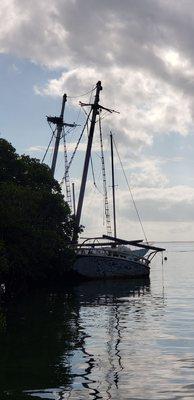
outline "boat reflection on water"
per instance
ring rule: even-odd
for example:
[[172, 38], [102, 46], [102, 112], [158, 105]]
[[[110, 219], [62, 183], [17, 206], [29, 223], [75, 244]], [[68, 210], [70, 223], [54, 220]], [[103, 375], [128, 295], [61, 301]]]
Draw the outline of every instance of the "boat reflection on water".
[[89, 281], [83, 283], [74, 287], [74, 291], [75, 295], [79, 300], [79, 302], [83, 305], [85, 304], [93, 306], [98, 305], [112, 303], [117, 299], [121, 300], [130, 297], [137, 297], [145, 294], [146, 293], [150, 292], [150, 281], [149, 277], [141, 279], [121, 279]]
[[150, 294], [150, 283], [149, 278], [141, 280], [133, 280], [127, 281], [119, 280], [91, 282], [87, 282], [74, 288], [74, 292], [81, 305], [80, 312], [80, 322], [84, 328], [85, 336], [80, 349], [84, 356], [85, 372], [80, 375], [78, 373], [77, 378], [82, 377], [81, 385], [76, 390], [76, 384], [73, 392], [71, 392], [71, 399], [81, 398], [104, 399], [119, 398], [119, 389], [120, 375], [124, 369], [121, 349], [123, 336], [125, 327], [122, 319], [126, 301], [134, 300]]
[[[149, 320], [147, 306], [155, 312], [164, 306], [162, 299], [154, 299], [151, 294], [149, 279], [130, 282], [125, 281], [89, 282], [66, 288], [62, 291], [47, 294], [45, 293], [37, 294], [17, 305], [12, 304], [5, 310], [6, 322], [6, 332], [2, 333], [0, 348], [2, 362], [0, 366], [0, 394], [2, 399], [23, 399], [31, 397], [49, 399], [101, 399], [119, 398], [120, 389], [120, 377], [125, 373], [126, 361], [122, 359], [127, 346], [129, 355], [134, 352], [134, 340], [140, 333], [134, 331], [134, 323], [144, 327], [144, 335], [150, 334]], [[129, 320], [131, 320], [131, 338], [129, 334]]]

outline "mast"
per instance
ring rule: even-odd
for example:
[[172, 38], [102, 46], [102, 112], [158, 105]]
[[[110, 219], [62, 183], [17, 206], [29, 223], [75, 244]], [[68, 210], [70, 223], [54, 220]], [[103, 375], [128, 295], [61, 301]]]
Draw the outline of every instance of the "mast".
[[[67, 96], [65, 93], [63, 96], [62, 103], [61, 112], [59, 117], [55, 116], [47, 116], [47, 120], [50, 126], [51, 124], [56, 125], [56, 129], [57, 133], [56, 135], [54, 151], [52, 160], [51, 169], [52, 174], [54, 178], [54, 176], [56, 165], [59, 147], [60, 140], [61, 140], [63, 136], [64, 143], [64, 147], [65, 169], [65, 174], [63, 179], [62, 182], [65, 181], [66, 193], [66, 199], [71, 211], [72, 207], [71, 192], [69, 174], [69, 168], [67, 154], [66, 139], [66, 135], [63, 127], [67, 127], [74, 128], [78, 125], [74, 123], [73, 124], [67, 123], [64, 122], [64, 116], [65, 104], [67, 100]], [[53, 133], [54, 135], [55, 129], [54, 131], [51, 127]]]
[[77, 211], [75, 221], [75, 227], [73, 237], [73, 241], [77, 241], [78, 231], [80, 223], [82, 209], [86, 183], [91, 152], [94, 130], [96, 121], [96, 117], [98, 113], [99, 103], [99, 94], [102, 89], [101, 82], [102, 81], [98, 81], [96, 87], [96, 93], [94, 103], [92, 106], [92, 116], [89, 134], [85, 159], [83, 171], [81, 184], [78, 202]]
[[112, 132], [110, 132], [111, 151], [111, 161], [112, 177], [112, 190], [113, 206], [113, 216], [114, 232], [114, 236], [116, 239], [116, 216], [115, 199], [115, 187], [114, 170], [114, 162], [113, 145], [113, 141]]
[[[51, 168], [51, 171], [53, 175], [54, 176], [56, 164], [58, 152], [59, 145], [61, 137], [61, 135], [63, 127], [63, 118], [64, 114], [65, 104], [67, 100], [67, 96], [65, 93], [63, 96], [61, 112], [60, 117], [56, 119], [57, 127], [57, 133], [55, 143], [54, 153], [53, 156]], [[49, 122], [54, 122], [52, 121], [51, 121]]]

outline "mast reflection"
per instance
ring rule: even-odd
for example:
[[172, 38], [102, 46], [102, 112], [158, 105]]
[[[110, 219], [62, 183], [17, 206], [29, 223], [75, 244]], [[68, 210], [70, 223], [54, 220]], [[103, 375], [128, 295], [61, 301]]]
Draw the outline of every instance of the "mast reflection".
[[[87, 322], [87, 315], [83, 317], [81, 311], [88, 307], [88, 308], [95, 307], [100, 314], [102, 307], [108, 307], [107, 323], [106, 332], [107, 330], [106, 349], [107, 356], [106, 371], [104, 371], [103, 381], [100, 380], [100, 375], [99, 356], [96, 352], [88, 351], [89, 344], [84, 340], [82, 344], [82, 351], [85, 356], [86, 354], [84, 373], [82, 376], [85, 380], [82, 384], [83, 388], [88, 390], [87, 395], [88, 398], [95, 399], [104, 398], [111, 399], [113, 394], [115, 397], [115, 389], [117, 393], [115, 398], [119, 398], [119, 387], [120, 375], [124, 368], [122, 361], [122, 353], [120, 347], [122, 344], [122, 333], [126, 327], [120, 325], [120, 316], [123, 316], [123, 311], [125, 308], [126, 299], [132, 298], [138, 298], [150, 292], [150, 280], [135, 281], [132, 283], [120, 281], [104, 282], [87, 282], [75, 288], [75, 295], [81, 305], [80, 312], [80, 321], [83, 327], [84, 322]], [[79, 393], [74, 392], [74, 396]], [[97, 325], [95, 329], [99, 329]], [[85, 338], [88, 338], [87, 333]], [[94, 379], [95, 376], [99, 379]]]

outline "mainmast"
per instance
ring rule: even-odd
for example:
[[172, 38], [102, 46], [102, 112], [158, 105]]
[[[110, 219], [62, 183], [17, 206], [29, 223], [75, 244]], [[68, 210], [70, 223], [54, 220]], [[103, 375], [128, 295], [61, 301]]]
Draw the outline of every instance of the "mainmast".
[[114, 236], [116, 239], [116, 215], [115, 198], [115, 187], [114, 170], [114, 160], [113, 145], [113, 141], [112, 132], [110, 132], [111, 151], [111, 161], [112, 177], [112, 190], [113, 206], [113, 216], [114, 232]]
[[80, 223], [82, 209], [86, 183], [88, 171], [89, 164], [91, 153], [94, 131], [96, 120], [96, 116], [98, 115], [99, 111], [98, 112], [99, 106], [99, 94], [102, 89], [101, 82], [102, 81], [98, 81], [96, 87], [96, 93], [95, 97], [94, 104], [92, 104], [92, 116], [89, 134], [85, 159], [83, 172], [80, 190], [78, 202], [77, 211], [75, 221], [75, 228], [73, 237], [73, 241], [77, 241], [78, 232]]

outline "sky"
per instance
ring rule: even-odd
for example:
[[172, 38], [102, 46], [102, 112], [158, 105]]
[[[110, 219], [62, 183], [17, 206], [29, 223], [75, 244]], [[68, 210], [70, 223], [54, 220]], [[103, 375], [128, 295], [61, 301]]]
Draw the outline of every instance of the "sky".
[[[51, 131], [46, 120], [46, 115], [59, 115], [63, 93], [67, 93], [67, 102], [65, 110], [65, 121], [70, 123], [75, 122], [81, 126], [66, 134], [69, 158], [78, 140], [84, 122], [85, 114], [79, 103], [93, 101], [94, 92], [84, 95], [94, 89], [97, 81], [101, 80], [103, 89], [100, 95], [100, 105], [116, 110], [120, 113], [105, 114], [102, 123], [106, 161], [107, 184], [110, 198], [111, 190], [109, 139], [109, 131], [113, 132], [114, 138], [148, 240], [155, 241], [194, 240], [194, 54], [193, 38], [194, 34], [194, 5], [192, 0], [103, 0], [41, 0], [37, 2], [30, 0], [1, 0], [0, 55], [0, 85], [1, 91], [0, 114], [0, 136], [11, 142], [19, 154], [28, 154], [41, 160], [51, 137]], [[106, 232], [106, 228], [103, 216], [102, 175], [100, 171], [100, 156], [99, 133], [96, 128], [92, 159], [97, 171], [95, 175], [95, 186], [90, 168], [82, 219], [82, 224], [86, 227], [84, 235], [98, 235]], [[117, 220], [119, 237], [131, 239], [142, 239], [143, 234], [115, 151]], [[69, 171], [71, 182], [75, 183], [77, 199], [84, 157], [84, 148], [87, 138], [86, 132]], [[63, 175], [64, 161], [62, 142], [55, 177], [60, 181]], [[52, 150], [44, 161], [51, 165]], [[110, 200], [110, 211], [112, 215], [112, 206]]]

